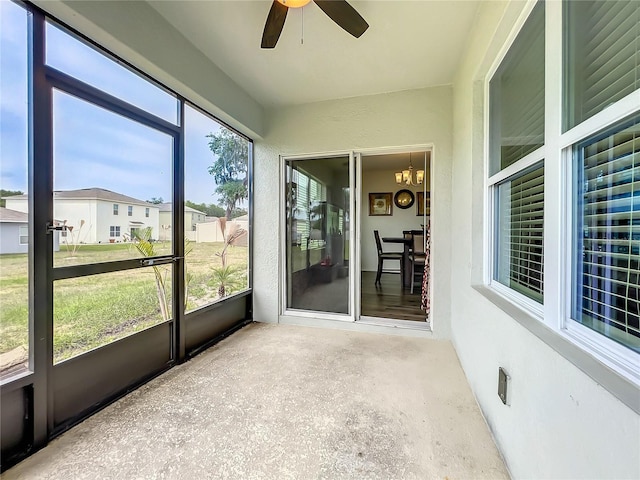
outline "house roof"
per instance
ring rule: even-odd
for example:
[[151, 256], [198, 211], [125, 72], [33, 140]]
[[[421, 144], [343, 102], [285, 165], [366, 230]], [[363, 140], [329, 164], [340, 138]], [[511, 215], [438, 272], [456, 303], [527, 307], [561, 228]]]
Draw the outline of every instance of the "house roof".
[[[159, 204], [158, 207], [160, 208], [160, 212], [171, 212], [172, 210], [172, 204], [171, 202], [167, 202], [165, 203]], [[197, 213], [202, 215], [206, 215], [205, 212], [200, 211], [195, 209], [188, 206], [185, 206], [185, 212]]]
[[[121, 203], [143, 205], [149, 207], [156, 207], [158, 206], [148, 202], [102, 188], [94, 187], [83, 189], [54, 191], [54, 199], [94, 199], [112, 202]], [[3, 199], [28, 199], [28, 194], [7, 197], [3, 197]]]
[[0, 222], [5, 223], [28, 223], [28, 214], [26, 213], [8, 209], [4, 207], [0, 207]]

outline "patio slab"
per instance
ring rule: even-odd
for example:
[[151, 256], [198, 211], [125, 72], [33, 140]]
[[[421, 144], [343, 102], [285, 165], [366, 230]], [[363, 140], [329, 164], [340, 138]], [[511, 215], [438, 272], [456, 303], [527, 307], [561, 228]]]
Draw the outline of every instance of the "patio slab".
[[51, 442], [48, 446], [3, 474], [4, 480], [19, 479], [193, 478], [250, 479], [489, 479], [510, 478], [467, 383], [452, 345], [445, 341], [304, 327], [253, 323], [188, 362], [173, 369], [116, 402]]

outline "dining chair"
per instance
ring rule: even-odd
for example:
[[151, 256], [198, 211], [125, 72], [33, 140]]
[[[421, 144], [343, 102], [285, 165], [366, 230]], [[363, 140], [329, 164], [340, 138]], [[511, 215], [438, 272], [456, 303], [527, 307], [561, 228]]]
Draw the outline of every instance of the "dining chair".
[[411, 283], [410, 292], [413, 294], [416, 281], [416, 275], [418, 278], [418, 283], [421, 283], [425, 265], [426, 257], [424, 246], [424, 234], [412, 234], [411, 250], [409, 254], [409, 260], [411, 263]]
[[382, 274], [383, 264], [385, 260], [400, 260], [400, 265], [401, 275], [403, 275], [404, 270], [403, 266], [404, 254], [401, 252], [385, 252], [382, 250], [382, 246], [378, 230], [374, 230], [374, 234], [376, 243], [378, 259], [377, 272], [376, 279], [374, 284], [380, 284], [381, 274]]

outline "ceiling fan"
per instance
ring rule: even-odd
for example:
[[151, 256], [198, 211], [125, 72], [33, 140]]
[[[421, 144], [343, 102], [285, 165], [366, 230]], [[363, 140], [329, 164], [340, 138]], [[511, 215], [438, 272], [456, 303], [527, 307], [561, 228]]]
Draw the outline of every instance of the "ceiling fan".
[[[358, 39], [370, 26], [346, 0], [313, 0], [320, 9], [336, 23], [346, 31]], [[287, 14], [289, 8], [300, 8], [308, 4], [312, 0], [274, 0], [267, 18], [262, 37], [261, 48], [265, 48], [270, 49], [275, 47], [282, 31]]]

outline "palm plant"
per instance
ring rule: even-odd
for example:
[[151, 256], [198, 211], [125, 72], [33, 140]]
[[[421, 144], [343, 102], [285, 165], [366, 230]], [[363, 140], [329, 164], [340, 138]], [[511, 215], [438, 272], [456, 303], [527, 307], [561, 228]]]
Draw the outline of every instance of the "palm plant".
[[[166, 290], [166, 280], [167, 270], [157, 266], [151, 266], [154, 272], [156, 288], [161, 314], [164, 321], [170, 320], [170, 313]], [[151, 226], [144, 229], [133, 231], [133, 245], [143, 257], [153, 257], [158, 255], [153, 242], [151, 241], [152, 231]]]
[[213, 268], [212, 282], [218, 285], [218, 297], [222, 298], [232, 291], [241, 287], [243, 281], [238, 277], [239, 271], [237, 267], [227, 265], [227, 249], [240, 237], [246, 232], [241, 228], [237, 228], [231, 231], [227, 235], [226, 228], [226, 217], [220, 217], [219, 222], [224, 240], [224, 245], [223, 250], [214, 254], [221, 259], [221, 267]]
[[242, 284], [241, 278], [238, 277], [239, 269], [235, 266], [225, 266], [221, 267], [217, 267], [212, 269], [213, 272], [211, 282], [214, 286], [218, 284], [218, 291], [217, 291], [219, 298], [223, 298], [228, 294], [238, 289]]

